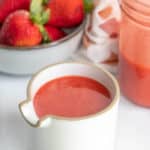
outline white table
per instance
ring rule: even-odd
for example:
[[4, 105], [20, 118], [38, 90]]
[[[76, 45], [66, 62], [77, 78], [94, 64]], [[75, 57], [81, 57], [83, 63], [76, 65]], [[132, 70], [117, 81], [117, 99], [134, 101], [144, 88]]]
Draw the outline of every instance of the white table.
[[[34, 137], [36, 130], [28, 126], [22, 118], [18, 110], [18, 103], [26, 98], [26, 87], [30, 77], [21, 77], [11, 76], [5, 75], [0, 73], [0, 150], [34, 150], [34, 145], [36, 144], [34, 138]], [[116, 143], [116, 150], [150, 150], [150, 110], [137, 107], [126, 100], [122, 97], [121, 98], [119, 110], [119, 113]]]

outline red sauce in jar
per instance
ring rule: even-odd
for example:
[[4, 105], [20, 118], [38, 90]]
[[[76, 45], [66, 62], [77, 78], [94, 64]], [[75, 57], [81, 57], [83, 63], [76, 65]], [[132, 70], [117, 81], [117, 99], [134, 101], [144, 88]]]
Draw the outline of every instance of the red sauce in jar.
[[120, 84], [123, 94], [127, 97], [133, 102], [139, 105], [146, 107], [150, 107], [150, 1], [148, 0], [122, 0], [122, 17], [120, 35], [120, 62], [119, 66], [120, 78]]

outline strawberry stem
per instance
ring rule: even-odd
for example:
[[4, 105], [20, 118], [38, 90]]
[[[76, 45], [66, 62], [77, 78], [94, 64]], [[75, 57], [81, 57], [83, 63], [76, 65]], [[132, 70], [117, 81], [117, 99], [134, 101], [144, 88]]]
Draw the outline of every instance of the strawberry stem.
[[94, 4], [93, 0], [83, 0], [84, 2], [84, 7], [85, 13], [89, 13], [93, 11], [92, 10], [94, 9]]
[[44, 27], [44, 26], [48, 21], [50, 17], [50, 9], [46, 9], [44, 6], [48, 3], [48, 0], [33, 0], [31, 1], [30, 10], [30, 17], [33, 23], [37, 24], [37, 26], [38, 26], [41, 33], [43, 37], [43, 42], [46, 43], [50, 42], [50, 40], [47, 32]]
[[49, 0], [43, 0], [43, 4], [46, 4], [44, 5], [48, 4]]
[[50, 43], [51, 41], [46, 30], [45, 29], [43, 25], [38, 24], [37, 26], [38, 26], [43, 38], [43, 43]]
[[50, 9], [45, 9], [44, 6], [43, 2], [45, 3], [46, 0], [33, 0], [31, 1], [30, 10], [30, 14], [31, 20], [35, 23], [42, 24], [46, 24], [48, 22], [50, 15]]

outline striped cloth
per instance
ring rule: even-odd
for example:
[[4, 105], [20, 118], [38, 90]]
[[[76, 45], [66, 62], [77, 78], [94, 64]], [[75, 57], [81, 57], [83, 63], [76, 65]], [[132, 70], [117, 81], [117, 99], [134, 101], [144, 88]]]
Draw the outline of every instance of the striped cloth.
[[85, 54], [92, 62], [97, 63], [111, 65], [117, 64], [118, 58], [118, 43], [119, 31], [120, 13], [120, 9], [118, 0], [95, 0], [95, 8], [93, 12], [89, 16], [89, 20], [85, 30], [85, 33], [83, 39], [83, 44], [86, 51], [85, 50]]

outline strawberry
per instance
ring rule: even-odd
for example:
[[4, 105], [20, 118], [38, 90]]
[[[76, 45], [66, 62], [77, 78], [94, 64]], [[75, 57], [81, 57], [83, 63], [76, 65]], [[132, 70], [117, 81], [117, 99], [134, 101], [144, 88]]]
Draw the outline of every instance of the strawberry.
[[30, 15], [28, 11], [22, 10], [18, 10], [20, 11], [17, 11], [8, 16], [8, 17], [5, 21], [2, 27], [0, 34], [0, 43], [8, 45], [17, 46], [33, 46], [39, 44], [42, 40], [42, 36], [39, 29], [37, 25], [33, 23], [30, 19]]
[[48, 24], [58, 27], [73, 27], [80, 24], [83, 21], [84, 17], [84, 5], [83, 0], [50, 0], [48, 4], [48, 8], [50, 8], [50, 12], [51, 12], [50, 18]]
[[5, 19], [10, 13], [19, 9], [29, 9], [30, 1], [31, 0], [0, 0], [0, 23], [4, 23], [3, 22]]
[[45, 0], [32, 0], [30, 11], [30, 14], [28, 11], [24, 10], [19, 10], [9, 15], [5, 21], [0, 32], [0, 42], [1, 44], [5, 44], [13, 46], [34, 46], [40, 44], [42, 40], [45, 42], [49, 42], [50, 40], [48, 34], [45, 29], [44, 26], [45, 23], [47, 23], [49, 16], [49, 10], [45, 10], [45, 9], [43, 6], [43, 1]]
[[50, 41], [55, 41], [60, 39], [66, 36], [66, 33], [63, 31], [55, 27], [48, 25], [46, 25], [45, 28], [49, 36]]

